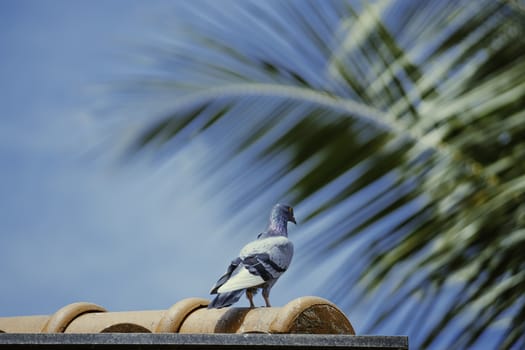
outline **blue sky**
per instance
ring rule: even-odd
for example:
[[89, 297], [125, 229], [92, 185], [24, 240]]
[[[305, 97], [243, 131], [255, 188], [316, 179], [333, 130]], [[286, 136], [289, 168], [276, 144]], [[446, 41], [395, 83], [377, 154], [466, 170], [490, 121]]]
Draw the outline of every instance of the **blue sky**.
[[[182, 247], [174, 231], [181, 227], [203, 235], [213, 226], [213, 209], [206, 210], [201, 193], [185, 191], [193, 180], [188, 159], [172, 160], [178, 166], [185, 166], [187, 176], [172, 179], [168, 184], [153, 168], [135, 164], [121, 166], [107, 157], [107, 138], [119, 134], [120, 130], [112, 130], [95, 114], [98, 84], [116, 79], [124, 69], [127, 55], [126, 49], [133, 39], [139, 42], [151, 24], [149, 17], [161, 11], [166, 2], [158, 1], [152, 6], [145, 6], [138, 1], [54, 1], [46, 2], [36, 1], [4, 1], [0, 3], [0, 34], [2, 46], [1, 82], [2, 108], [0, 135], [0, 161], [2, 165], [0, 187], [0, 270], [4, 276], [0, 289], [0, 309], [2, 315], [47, 314], [68, 303], [81, 300], [93, 301], [111, 309], [165, 308], [181, 298], [205, 293], [212, 283], [211, 275], [192, 283], [192, 276], [197, 272], [186, 268], [193, 263], [188, 253], [203, 247], [199, 240], [185, 240]], [[202, 216], [208, 217], [197, 225], [193, 221]], [[180, 268], [180, 259], [185, 259], [185, 269]], [[178, 199], [172, 200], [175, 191]]]
[[[143, 2], [139, 1], [0, 1], [0, 41], [2, 48], [0, 91], [2, 102], [0, 126], [0, 272], [3, 278], [0, 288], [0, 312], [1, 316], [48, 314], [71, 302], [86, 301], [97, 303], [111, 310], [165, 309], [184, 297], [207, 297], [207, 291], [242, 246], [264, 228], [268, 213], [259, 214], [249, 210], [246, 215], [255, 215], [255, 219], [229, 224], [219, 197], [211, 199], [198, 174], [196, 159], [205, 158], [208, 145], [195, 142], [184, 152], [157, 167], [139, 159], [122, 165], [114, 156], [128, 131], [120, 122], [113, 123], [108, 112], [101, 112], [106, 104], [105, 87], [117, 82], [138, 67], [133, 65], [140, 60], [132, 51], [155, 35], [155, 21], [173, 7], [170, 1]], [[272, 300], [277, 306], [301, 295], [315, 294], [311, 282], [294, 280], [294, 285], [304, 286], [299, 290], [290, 287], [293, 276], [285, 276], [273, 292]]]

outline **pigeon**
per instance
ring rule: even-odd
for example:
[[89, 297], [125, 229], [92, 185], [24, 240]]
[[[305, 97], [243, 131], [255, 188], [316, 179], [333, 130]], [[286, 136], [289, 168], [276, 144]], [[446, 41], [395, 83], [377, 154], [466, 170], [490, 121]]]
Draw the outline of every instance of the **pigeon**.
[[284, 204], [276, 204], [271, 211], [270, 220], [267, 230], [258, 235], [257, 239], [249, 243], [242, 248], [238, 257], [233, 260], [227, 269], [226, 273], [222, 275], [212, 288], [209, 294], [217, 294], [207, 308], [220, 308], [230, 306], [237, 302], [244, 292], [250, 303], [250, 308], [254, 308], [253, 296], [260, 287], [267, 307], [271, 307], [269, 299], [270, 290], [279, 278], [288, 268], [291, 262], [293, 254], [293, 243], [288, 239], [287, 226], [289, 221], [296, 224], [292, 207]]

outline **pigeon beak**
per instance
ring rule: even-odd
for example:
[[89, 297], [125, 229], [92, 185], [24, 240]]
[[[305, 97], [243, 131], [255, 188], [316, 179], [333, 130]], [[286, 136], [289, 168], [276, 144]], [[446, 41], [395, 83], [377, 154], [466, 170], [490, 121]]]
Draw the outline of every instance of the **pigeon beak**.
[[292, 223], [297, 224], [294, 216], [292, 216], [289, 221], [294, 222]]

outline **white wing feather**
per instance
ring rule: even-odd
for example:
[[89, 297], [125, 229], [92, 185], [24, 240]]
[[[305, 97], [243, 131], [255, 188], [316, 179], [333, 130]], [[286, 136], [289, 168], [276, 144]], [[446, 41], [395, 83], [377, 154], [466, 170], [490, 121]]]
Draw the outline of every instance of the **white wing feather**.
[[216, 291], [219, 293], [223, 293], [257, 286], [265, 283], [264, 279], [259, 276], [251, 274], [244, 266], [237, 274], [233, 276]]

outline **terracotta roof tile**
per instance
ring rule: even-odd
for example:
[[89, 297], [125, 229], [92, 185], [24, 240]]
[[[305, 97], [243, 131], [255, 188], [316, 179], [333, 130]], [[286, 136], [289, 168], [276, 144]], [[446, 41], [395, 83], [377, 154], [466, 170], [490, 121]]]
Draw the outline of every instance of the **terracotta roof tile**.
[[0, 318], [0, 332], [11, 333], [101, 333], [108, 332], [131, 333], [293, 333], [328, 334], [355, 334], [352, 325], [346, 317], [335, 305], [324, 299], [316, 297], [302, 297], [292, 301], [283, 307], [259, 308], [252, 309], [244, 308], [207, 309], [208, 300], [197, 298], [184, 299], [166, 310], [157, 310], [122, 312], [108, 312], [99, 305], [84, 302], [69, 304], [50, 316], [29, 316]]

